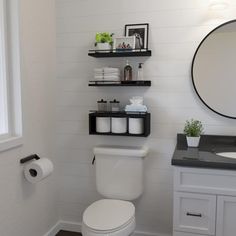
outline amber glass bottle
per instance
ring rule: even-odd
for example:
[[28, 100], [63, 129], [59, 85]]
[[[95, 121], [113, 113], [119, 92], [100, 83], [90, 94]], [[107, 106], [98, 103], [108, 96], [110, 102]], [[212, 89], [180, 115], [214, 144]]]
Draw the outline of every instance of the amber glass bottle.
[[132, 68], [129, 64], [128, 59], [126, 65], [124, 68], [124, 81], [128, 81], [132, 80]]

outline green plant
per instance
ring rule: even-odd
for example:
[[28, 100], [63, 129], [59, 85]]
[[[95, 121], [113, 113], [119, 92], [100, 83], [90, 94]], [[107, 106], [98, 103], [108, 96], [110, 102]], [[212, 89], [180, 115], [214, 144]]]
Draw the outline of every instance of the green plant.
[[184, 129], [184, 134], [185, 132], [186, 136], [191, 137], [198, 137], [202, 134], [204, 129], [202, 124], [201, 121], [192, 119], [190, 121], [188, 120], [186, 121]]
[[96, 47], [97, 43], [109, 43], [111, 46], [113, 42], [112, 36], [114, 35], [112, 32], [112, 34], [105, 32], [101, 33], [96, 33], [95, 41], [95, 45]]

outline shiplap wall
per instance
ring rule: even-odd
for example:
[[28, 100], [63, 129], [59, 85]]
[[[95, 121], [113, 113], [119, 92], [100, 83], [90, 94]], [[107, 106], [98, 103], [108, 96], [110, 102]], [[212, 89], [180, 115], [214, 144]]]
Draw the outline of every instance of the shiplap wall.
[[[191, 61], [195, 50], [202, 38], [217, 25], [236, 16], [235, 5], [231, 4], [229, 9], [219, 12], [214, 12], [208, 9], [209, 1], [193, 0], [149, 0], [145, 1], [137, 0], [124, 1], [102, 0], [97, 1], [89, 0], [57, 0], [57, 82], [58, 86], [57, 105], [57, 149], [60, 189], [58, 206], [60, 210], [60, 217], [64, 220], [81, 222], [82, 213], [87, 206], [97, 199], [101, 198], [96, 191], [95, 182], [95, 171], [91, 163], [93, 157], [92, 148], [99, 144], [140, 145], [147, 145], [150, 149], [150, 153], [145, 162], [145, 188], [143, 196], [136, 201], [137, 229], [146, 232], [171, 234], [172, 228], [172, 196], [173, 188], [171, 159], [176, 143], [176, 134], [182, 131], [185, 120], [191, 118], [200, 119], [204, 124], [206, 133], [217, 134], [236, 134], [235, 121], [226, 119], [211, 112], [201, 103], [194, 92], [191, 84], [190, 73]], [[104, 66], [116, 66], [122, 69], [127, 61], [123, 58], [105, 59], [91, 58], [87, 56], [88, 49], [93, 46], [95, 32], [104, 31], [114, 32], [118, 36], [123, 35], [125, 23], [150, 23], [149, 46], [153, 53], [151, 58], [133, 58], [129, 59], [135, 71], [139, 62], [144, 62], [145, 79], [151, 79], [153, 84], [151, 88], [91, 88], [87, 85], [89, 80], [93, 78], [93, 68]], [[124, 104], [128, 103], [128, 99], [134, 95], [142, 95], [152, 115], [152, 129], [150, 137], [146, 138], [88, 136], [88, 110], [96, 108], [96, 101], [102, 98], [109, 100], [116, 98]]]
[[37, 153], [40, 157], [46, 157], [52, 159], [54, 156], [53, 143], [54, 129], [52, 129], [55, 120], [54, 115], [55, 104], [53, 104], [55, 83], [55, 16], [55, 0], [24, 0], [20, 1], [16, 0], [8, 1], [17, 9], [19, 1], [20, 38], [21, 42], [20, 52], [21, 60], [21, 74], [23, 129], [23, 145], [9, 150], [0, 152], [0, 187], [1, 191], [0, 198], [0, 236], [40, 236], [45, 235], [58, 220], [55, 186], [56, 180], [54, 175], [37, 184], [32, 184], [26, 181], [23, 174], [24, 165], [20, 165], [20, 159], [33, 153]]

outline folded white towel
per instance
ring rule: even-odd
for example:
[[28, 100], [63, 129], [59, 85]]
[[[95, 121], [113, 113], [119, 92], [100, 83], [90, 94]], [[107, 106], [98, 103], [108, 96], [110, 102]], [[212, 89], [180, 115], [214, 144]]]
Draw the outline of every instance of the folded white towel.
[[125, 110], [127, 112], [147, 112], [148, 108], [147, 110], [147, 106], [143, 105], [126, 105]]
[[118, 76], [104, 76], [103, 79], [105, 80], [109, 80], [120, 81], [120, 77]]
[[100, 75], [96, 75], [93, 77], [97, 80], [103, 80], [104, 79], [103, 75], [99, 76]]
[[101, 74], [94, 74], [94, 77], [98, 76], [99, 77], [103, 77], [105, 75]]
[[103, 68], [95, 68], [94, 71], [94, 73], [103, 73], [104, 72]]
[[107, 67], [103, 68], [95, 68], [94, 71], [94, 76], [95, 80], [107, 80], [116, 81], [120, 81], [120, 69], [118, 68]]
[[104, 76], [120, 76], [120, 73], [104, 73]]
[[118, 68], [107, 67], [103, 68], [104, 73], [110, 73], [114, 72], [118, 72], [121, 70]]
[[120, 77], [120, 75], [106, 75], [106, 74], [103, 76], [107, 78], [112, 77]]
[[120, 71], [119, 70], [115, 71], [108, 71], [104, 70], [103, 72], [108, 74], [113, 73], [120, 73]]

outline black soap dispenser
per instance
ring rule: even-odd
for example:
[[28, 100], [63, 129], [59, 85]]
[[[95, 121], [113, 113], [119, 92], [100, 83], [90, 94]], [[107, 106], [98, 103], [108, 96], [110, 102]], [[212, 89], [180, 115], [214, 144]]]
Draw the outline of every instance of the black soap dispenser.
[[124, 81], [131, 81], [132, 79], [132, 68], [129, 64], [128, 59], [126, 65], [124, 68]]

